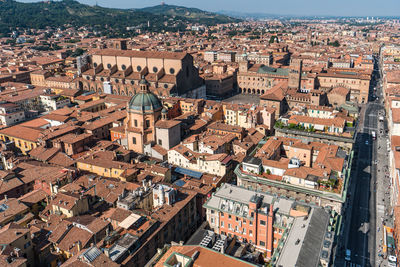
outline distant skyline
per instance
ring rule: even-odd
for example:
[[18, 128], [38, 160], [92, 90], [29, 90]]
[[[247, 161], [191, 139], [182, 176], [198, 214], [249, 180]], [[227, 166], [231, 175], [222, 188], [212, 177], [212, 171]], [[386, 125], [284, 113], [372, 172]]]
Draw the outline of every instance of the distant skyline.
[[[251, 13], [264, 13], [280, 15], [317, 16], [400, 16], [400, 4], [399, 0], [330, 0], [326, 1], [316, 0], [287, 0], [283, 1], [259, 0], [203, 0], [199, 1], [189, 0], [172, 0], [168, 1], [163, 1], [167, 4], [198, 8], [203, 10], [215, 12], [223, 10], [227, 11]], [[162, 1], [148, 0], [77, 0], [85, 4], [93, 5], [97, 4], [104, 7], [121, 8], [141, 8], [150, 6], [159, 5]], [[17, 0], [21, 2], [39, 2], [36, 0]]]

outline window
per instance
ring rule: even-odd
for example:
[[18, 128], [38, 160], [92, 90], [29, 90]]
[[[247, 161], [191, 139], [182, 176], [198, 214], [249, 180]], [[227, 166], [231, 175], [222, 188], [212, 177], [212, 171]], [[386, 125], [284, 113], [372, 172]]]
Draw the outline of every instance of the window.
[[168, 88], [168, 84], [164, 84], [164, 88], [167, 89]]
[[150, 127], [150, 120], [146, 120], [146, 128]]
[[259, 244], [260, 246], [264, 246], [265, 248], [265, 242], [264, 241], [260, 241]]
[[231, 224], [229, 222], [228, 224], [228, 229], [231, 230], [232, 228]]
[[135, 144], [136, 144], [136, 137], [133, 137], [132, 139], [132, 143]]
[[[159, 146], [160, 145], [162, 145], [162, 140], [160, 138], [158, 141]], [[213, 212], [214, 211], [210, 212], [213, 213]]]
[[102, 76], [100, 79], [103, 83], [104, 79]]
[[96, 63], [93, 64], [95, 68], [99, 65]]
[[221, 217], [224, 217], [224, 213], [222, 211], [221, 213]]
[[231, 219], [231, 215], [229, 215], [228, 218]]
[[249, 230], [249, 236], [253, 236], [253, 234], [252, 230]]
[[174, 74], [175, 71], [174, 68], [170, 68], [169, 72], [170, 70], [170, 74]]
[[211, 224], [214, 224], [214, 218], [211, 218]]
[[246, 232], [246, 228], [243, 228], [243, 233], [245, 236]]
[[126, 65], [122, 64], [124, 65], [121, 66], [122, 70], [126, 70]]
[[112, 67], [110, 63], [108, 65], [107, 63], [107, 68], [110, 69], [112, 68], [110, 67]]
[[260, 220], [260, 225], [266, 225], [266, 222], [264, 220]]
[[30, 247], [31, 243], [29, 240], [25, 245], [24, 243], [24, 249], [25, 249], [29, 247]]
[[158, 72], [158, 68], [157, 67], [153, 67], [153, 72], [156, 73]]
[[136, 118], [134, 121], [134, 126], [137, 127], [138, 125]]
[[224, 221], [221, 222], [221, 227], [224, 228]]
[[142, 69], [141, 66], [137, 66], [137, 70], [139, 73]]

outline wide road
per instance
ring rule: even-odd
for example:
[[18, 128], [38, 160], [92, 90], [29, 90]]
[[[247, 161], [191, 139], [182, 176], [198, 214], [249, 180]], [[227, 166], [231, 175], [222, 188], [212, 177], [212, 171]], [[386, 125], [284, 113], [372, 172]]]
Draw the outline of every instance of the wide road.
[[[355, 164], [356, 165], [351, 182], [351, 195], [348, 200], [348, 205], [351, 205], [351, 209], [346, 209], [352, 214], [346, 214], [346, 218], [350, 220], [347, 231], [346, 248], [350, 249], [352, 253], [351, 262], [346, 265], [359, 266], [377, 266], [376, 258], [377, 246], [377, 232], [376, 211], [377, 203], [376, 194], [377, 166], [375, 162], [384, 159], [378, 157], [378, 141], [372, 138], [373, 130], [380, 138], [379, 133], [380, 129], [378, 124], [379, 114], [383, 110], [382, 99], [370, 102], [363, 108], [357, 133], [355, 148], [356, 153]], [[372, 82], [372, 88], [377, 87], [376, 95], [380, 96], [381, 90], [380, 86], [378, 86], [380, 79], [378, 70], [375, 77]]]
[[351, 178], [354, 184], [353, 195], [351, 196], [349, 205], [352, 205], [352, 211], [347, 248], [351, 250], [352, 254], [352, 258], [351, 262], [361, 266], [375, 266], [376, 235], [374, 229], [376, 229], [375, 211], [376, 203], [374, 188], [375, 188], [376, 170], [374, 163], [376, 152], [376, 143], [371, 136], [372, 130], [377, 132], [378, 120], [378, 111], [382, 109], [380, 105], [372, 103], [366, 104], [363, 121], [356, 139], [357, 153], [358, 157], [355, 161], [356, 165], [356, 169], [353, 173], [355, 176]]

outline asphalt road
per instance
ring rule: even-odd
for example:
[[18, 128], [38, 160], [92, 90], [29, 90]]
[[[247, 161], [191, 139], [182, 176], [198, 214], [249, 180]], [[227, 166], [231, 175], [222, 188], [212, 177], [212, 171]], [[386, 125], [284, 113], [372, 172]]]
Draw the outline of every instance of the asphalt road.
[[[343, 232], [338, 241], [338, 250], [336, 254], [335, 266], [379, 266], [380, 260], [377, 256], [377, 246], [379, 246], [379, 233], [377, 233], [377, 228], [381, 223], [377, 224], [377, 203], [377, 186], [376, 182], [378, 172], [377, 167], [381, 170], [381, 166], [375, 164], [376, 159], [383, 164], [387, 160], [387, 156], [384, 150], [383, 144], [383, 140], [380, 141], [381, 148], [378, 155], [378, 141], [372, 139], [372, 131], [375, 131], [380, 139], [378, 117], [379, 119], [379, 112], [383, 110], [382, 99], [378, 101], [370, 99], [368, 104], [364, 105], [361, 111], [354, 149], [355, 153], [354, 157], [352, 173], [350, 180], [350, 185], [344, 212], [343, 225]], [[380, 81], [379, 72], [376, 70], [371, 86], [371, 96], [373, 93], [373, 89]], [[345, 249], [351, 249], [351, 261], [348, 262], [344, 260]], [[382, 89], [378, 88], [376, 93], [381, 99], [380, 91]]]
[[357, 136], [356, 142], [358, 149], [358, 156], [356, 164], [355, 176], [352, 181], [355, 185], [353, 193], [349, 205], [352, 205], [352, 210], [347, 247], [352, 253], [352, 258], [351, 262], [361, 266], [375, 266], [376, 235], [374, 229], [376, 229], [376, 223], [375, 206], [376, 200], [374, 191], [376, 175], [376, 171], [374, 163], [376, 152], [376, 142], [372, 140], [371, 133], [373, 130], [377, 131], [378, 116], [378, 112], [382, 107], [373, 103], [366, 104], [363, 122], [359, 129], [361, 129]]

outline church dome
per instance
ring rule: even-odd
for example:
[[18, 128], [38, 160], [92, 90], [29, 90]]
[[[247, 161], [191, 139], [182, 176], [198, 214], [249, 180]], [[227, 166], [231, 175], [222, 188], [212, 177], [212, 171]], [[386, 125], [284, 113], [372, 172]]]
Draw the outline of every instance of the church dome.
[[150, 92], [139, 92], [138, 94], [134, 95], [131, 99], [129, 103], [129, 109], [141, 111], [145, 111], [156, 110], [162, 108], [162, 106], [161, 102], [156, 95]]
[[141, 87], [141, 91], [132, 97], [130, 101], [129, 100], [129, 104], [128, 108], [133, 110], [140, 111], [150, 111], [157, 110], [163, 107], [161, 102], [155, 94], [151, 93], [148, 89], [148, 83], [143, 77], [141, 81], [140, 82]]

